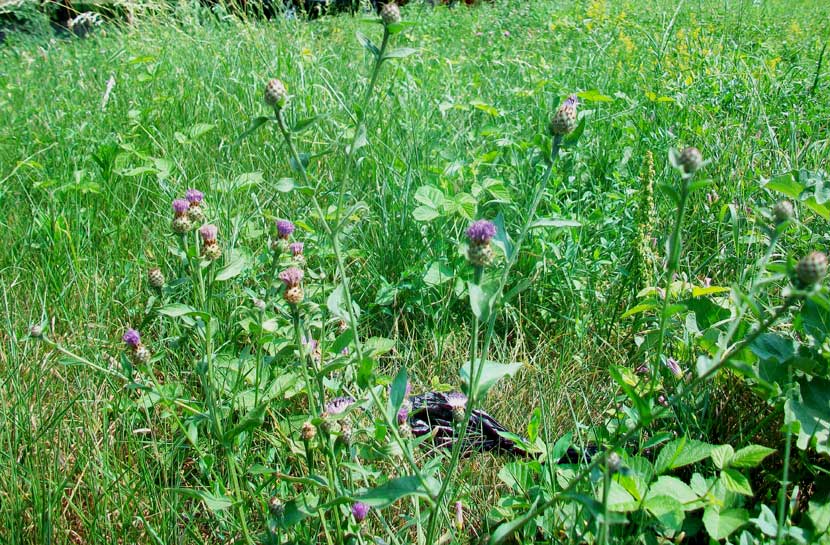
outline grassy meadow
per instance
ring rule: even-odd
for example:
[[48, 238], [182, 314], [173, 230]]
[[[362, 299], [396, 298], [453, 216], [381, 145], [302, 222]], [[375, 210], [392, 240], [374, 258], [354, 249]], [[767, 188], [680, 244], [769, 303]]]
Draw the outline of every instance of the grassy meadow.
[[[184, 2], [78, 38], [9, 34], [0, 49], [0, 225], [6, 237], [0, 257], [0, 542], [8, 544], [431, 543], [827, 543], [830, 514], [828, 479], [830, 312], [826, 290], [805, 280], [799, 258], [828, 246], [830, 121], [829, 4], [807, 0], [709, 1], [546, 0], [448, 8], [413, 2], [401, 9], [405, 24], [389, 35], [389, 57], [380, 64], [364, 41], [380, 48], [385, 26], [372, 14], [301, 19], [244, 20]], [[467, 396], [532, 446], [532, 457], [428, 449], [393, 426], [407, 378], [416, 392], [459, 390], [471, 348], [495, 383], [488, 392], [474, 376]], [[171, 202], [191, 187], [203, 191], [206, 219], [217, 226], [223, 255], [215, 264], [199, 258], [199, 236], [173, 234]], [[296, 263], [278, 252], [276, 219], [291, 219], [304, 246], [304, 303], [288, 304], [278, 272]], [[496, 222], [495, 261], [482, 272], [467, 263], [467, 226], [482, 217]], [[579, 125], [551, 160], [550, 120], [570, 94], [577, 94]], [[284, 81], [291, 98], [281, 111], [292, 139], [288, 143], [273, 118], [262, 92], [271, 77]], [[669, 154], [694, 145], [707, 162], [695, 177], [682, 177]], [[325, 401], [348, 394], [364, 405], [337, 422], [326, 422]], [[121, 338], [127, 328], [138, 329], [152, 360], [138, 362]], [[580, 450], [597, 444], [598, 457], [556, 464], [568, 446]], [[795, 204], [794, 216], [778, 221], [773, 205], [787, 197]], [[147, 271], [158, 266], [167, 281], [161, 290], [150, 286]], [[353, 510], [357, 500], [372, 508], [365, 522]]]

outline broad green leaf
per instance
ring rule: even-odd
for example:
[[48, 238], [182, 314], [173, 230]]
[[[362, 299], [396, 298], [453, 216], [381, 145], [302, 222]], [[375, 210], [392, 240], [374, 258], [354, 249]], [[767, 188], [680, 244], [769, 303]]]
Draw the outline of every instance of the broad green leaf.
[[440, 209], [443, 205], [446, 199], [444, 193], [440, 190], [432, 186], [425, 185], [418, 188], [414, 194], [414, 198], [417, 202], [434, 209]]
[[425, 284], [432, 286], [440, 285], [450, 281], [454, 278], [454, 272], [447, 263], [435, 261], [431, 263], [429, 268], [423, 277]]
[[179, 303], [172, 303], [161, 307], [158, 311], [159, 313], [174, 318], [193, 314], [199, 312], [191, 306]]
[[373, 488], [362, 494], [358, 495], [356, 499], [372, 507], [380, 509], [390, 506], [396, 501], [402, 498], [410, 496], [415, 496], [427, 498], [437, 495], [440, 488], [440, 483], [435, 479], [431, 477], [424, 477], [426, 487], [421, 482], [419, 478], [413, 475], [391, 479], [379, 487]]
[[695, 463], [709, 457], [711, 453], [712, 445], [695, 440], [689, 440], [685, 436], [668, 443], [660, 451], [655, 462], [655, 471], [660, 475], [668, 470], [674, 469]]
[[726, 489], [735, 493], [751, 497], [754, 495], [747, 477], [735, 469], [728, 468], [721, 471], [721, 479]]
[[712, 447], [711, 452], [711, 456], [715, 465], [719, 470], [729, 466], [734, 454], [734, 448], [730, 445], [726, 444]]
[[372, 337], [364, 341], [363, 352], [371, 357], [375, 358], [387, 353], [395, 347], [395, 341], [387, 338], [379, 337]]
[[[608, 491], [608, 507], [610, 511], [617, 512], [630, 512], [639, 509], [639, 502], [635, 500], [633, 496], [621, 485], [617, 482], [611, 479]], [[595, 498], [598, 501], [602, 501], [604, 492], [599, 486]]]
[[613, 98], [608, 96], [604, 95], [594, 88], [593, 90], [580, 91], [577, 95], [581, 100], [588, 102], [613, 102]]
[[775, 452], [775, 450], [770, 448], [758, 445], [749, 445], [749, 446], [739, 449], [734, 455], [730, 464], [731, 467], [746, 468], [752, 468], [757, 466], [767, 457]]
[[394, 421], [398, 410], [401, 406], [406, 395], [406, 390], [408, 383], [408, 379], [407, 372], [405, 367], [401, 367], [400, 371], [396, 375], [391, 386], [389, 399], [391, 407], [390, 414], [391, 419]]
[[296, 133], [300, 132], [307, 128], [311, 126], [324, 116], [319, 115], [315, 115], [310, 117], [298, 120], [291, 129], [291, 132]]
[[749, 519], [749, 512], [741, 508], [721, 509], [714, 505], [710, 505], [704, 512], [703, 519], [704, 525], [710, 537], [718, 541], [726, 538], [738, 529], [746, 524]]
[[405, 47], [401, 47], [388, 51], [384, 54], [384, 59], [399, 58], [404, 58], [409, 56], [417, 52], [418, 50], [414, 48]]
[[364, 388], [368, 388], [374, 386], [374, 372], [375, 360], [371, 357], [365, 357], [359, 362], [356, 380], [359, 387]]
[[413, 211], [413, 217], [416, 221], [423, 222], [429, 222], [441, 216], [441, 213], [436, 209], [425, 205], [416, 207]]
[[794, 200], [798, 200], [805, 187], [796, 181], [795, 177], [793, 172], [789, 172], [775, 177], [764, 184], [765, 188], [770, 190], [779, 192]]
[[356, 32], [356, 37], [359, 43], [365, 48], [376, 58], [378, 58], [380, 54], [379, 50], [370, 39], [360, 32]]
[[530, 420], [529, 420], [527, 428], [527, 433], [528, 439], [531, 443], [535, 443], [537, 437], [542, 424], [542, 415], [540, 407], [536, 407], [531, 414]]
[[667, 496], [679, 502], [685, 511], [696, 509], [700, 507], [699, 498], [694, 492], [691, 487], [676, 477], [668, 476], [660, 476], [650, 487], [646, 497], [647, 499], [659, 496]]
[[276, 522], [277, 528], [288, 528], [293, 526], [310, 516], [314, 516], [317, 512], [319, 501], [317, 496], [310, 494], [304, 494], [285, 504], [282, 515]]
[[495, 300], [495, 293], [496, 287], [491, 284], [484, 284], [484, 285], [468, 282], [468, 289], [470, 300], [470, 305], [473, 312], [480, 322], [486, 322], [489, 318], [492, 311]]
[[[474, 371], [481, 374], [475, 398], [478, 400], [483, 400], [487, 393], [498, 381], [507, 376], [514, 376], [523, 365], [520, 363], [513, 363], [503, 364], [495, 361], [485, 360], [480, 370], [481, 361], [476, 361]], [[461, 376], [465, 391], [469, 394], [470, 385], [472, 380], [471, 375], [470, 362], [468, 362], [461, 368]]]
[[749, 346], [750, 350], [761, 359], [766, 360], [771, 360], [777, 363], [782, 363], [790, 359], [794, 354], [794, 350], [793, 341], [780, 335], [771, 333], [765, 333], [756, 338]]
[[773, 538], [777, 537], [778, 529], [778, 525], [776, 516], [768, 506], [761, 504], [760, 508], [760, 512], [757, 518], [750, 519], [750, 521], [764, 533], [768, 537]]
[[822, 378], [814, 378], [809, 381], [806, 377], [798, 380], [800, 392], [799, 399], [788, 399], [785, 404], [785, 425], [797, 423], [798, 432], [797, 445], [801, 450], [814, 449], [817, 453], [830, 454], [830, 445], [827, 441], [830, 437], [830, 380]]
[[470, 101], [470, 105], [477, 109], [487, 113], [492, 116], [499, 116], [500, 114], [498, 110], [494, 107], [479, 100]]
[[231, 254], [229, 263], [217, 272], [215, 279], [217, 281], [224, 281], [234, 278], [242, 273], [249, 266], [249, 259], [247, 255], [235, 249]]
[[682, 505], [675, 497], [664, 495], [650, 495], [644, 503], [644, 507], [664, 526], [674, 532], [680, 532], [685, 518], [685, 513]]

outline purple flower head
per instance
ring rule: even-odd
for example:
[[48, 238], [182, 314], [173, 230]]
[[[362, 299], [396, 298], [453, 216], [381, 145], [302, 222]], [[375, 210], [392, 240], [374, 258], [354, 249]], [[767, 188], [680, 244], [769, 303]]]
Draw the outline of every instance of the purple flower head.
[[215, 243], [218, 232], [218, 228], [214, 225], [210, 224], [207, 224], [202, 226], [199, 230], [201, 236], [205, 244], [210, 244]]
[[284, 282], [287, 287], [295, 287], [299, 285], [303, 278], [304, 274], [302, 270], [295, 267], [291, 267], [279, 273], [280, 280]]
[[676, 378], [681, 377], [683, 373], [677, 360], [673, 358], [668, 358], [664, 363], [664, 364]]
[[370, 509], [370, 506], [362, 502], [357, 502], [352, 505], [351, 511], [353, 516], [358, 523], [362, 522], [367, 516]]
[[294, 224], [290, 221], [286, 220], [277, 220], [276, 222], [278, 234], [281, 239], [286, 239], [294, 232], [295, 228]]
[[643, 364], [638, 367], [637, 367], [635, 371], [637, 374], [646, 375], [650, 373], [650, 370], [647, 364]]
[[124, 334], [122, 338], [125, 344], [133, 348], [138, 346], [141, 342], [140, 334], [137, 330], [133, 329], [128, 329]]
[[289, 245], [289, 249], [293, 256], [298, 256], [303, 254], [304, 244], [303, 242], [294, 242]]
[[190, 205], [187, 200], [181, 199], [175, 199], [172, 203], [173, 209], [177, 216], [186, 213]]
[[350, 406], [354, 404], [354, 399], [350, 397], [338, 397], [328, 402], [325, 406], [325, 412], [331, 415], [337, 415], [341, 414], [347, 410]]
[[405, 405], [398, 410], [397, 415], [397, 421], [399, 425], [405, 424], [408, 418], [409, 412], [409, 407]]
[[467, 400], [467, 396], [460, 392], [453, 392], [446, 395], [447, 404], [453, 409], [462, 409], [466, 407]]
[[470, 242], [474, 244], [487, 244], [496, 235], [496, 228], [494, 224], [487, 220], [478, 220], [471, 224], [467, 230], [466, 234]]
[[186, 200], [190, 203], [191, 206], [198, 206], [202, 202], [204, 198], [204, 193], [196, 189], [191, 188], [186, 190], [185, 195]]
[[563, 106], [567, 106], [575, 108], [577, 107], [579, 103], [578, 98], [576, 94], [573, 94], [568, 97], [563, 104]]

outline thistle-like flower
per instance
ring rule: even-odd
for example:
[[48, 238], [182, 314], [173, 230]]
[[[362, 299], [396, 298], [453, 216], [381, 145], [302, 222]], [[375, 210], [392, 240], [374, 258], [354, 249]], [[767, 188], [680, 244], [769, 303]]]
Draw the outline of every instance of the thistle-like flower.
[[222, 257], [222, 252], [217, 240], [218, 229], [215, 225], [209, 224], [205, 224], [198, 230], [202, 238], [202, 248], [201, 253], [203, 258], [209, 261], [214, 261]]
[[569, 134], [576, 128], [577, 122], [577, 112], [578, 100], [576, 95], [571, 95], [559, 108], [551, 120], [549, 126], [550, 133], [556, 136], [563, 136]]
[[482, 267], [489, 265], [492, 261], [494, 256], [490, 242], [496, 233], [496, 228], [494, 224], [487, 220], [478, 220], [470, 225], [466, 232], [469, 244], [467, 253], [468, 259], [473, 266]]
[[361, 502], [356, 502], [352, 505], [351, 512], [355, 520], [359, 523], [363, 522], [367, 516], [370, 509], [369, 505], [365, 503]]
[[302, 427], [301, 434], [303, 441], [308, 442], [312, 441], [316, 435], [316, 427], [310, 422], [305, 422]]
[[165, 278], [160, 268], [156, 267], [148, 269], [148, 281], [151, 287], [158, 289], [162, 288], [165, 283]]
[[296, 305], [302, 302], [304, 298], [304, 292], [301, 284], [304, 276], [302, 269], [292, 267], [279, 273], [280, 280], [284, 283], [286, 288], [284, 294], [284, 298], [289, 304]]
[[123, 341], [127, 346], [130, 352], [129, 356], [134, 365], [145, 364], [150, 361], [151, 353], [141, 342], [141, 338], [139, 332], [134, 329], [128, 329], [124, 334], [122, 338]]
[[178, 234], [183, 234], [191, 230], [193, 225], [188, 216], [189, 205], [188, 201], [181, 199], [175, 199], [172, 203], [175, 216], [172, 222], [172, 230]]
[[828, 260], [825, 254], [821, 252], [815, 251], [802, 258], [798, 263], [796, 267], [796, 272], [798, 280], [802, 287], [810, 287], [819, 283], [823, 280], [827, 273], [828, 265]]
[[276, 224], [279, 238], [284, 240], [288, 240], [291, 235], [295, 230], [295, 226], [292, 222], [288, 220], [281, 219], [276, 221]]
[[204, 223], [205, 219], [205, 215], [201, 205], [205, 195], [200, 191], [196, 189], [191, 188], [186, 190], [185, 195], [186, 200], [189, 202], [188, 217], [194, 225], [198, 225]]
[[792, 203], [786, 199], [777, 203], [773, 208], [773, 215], [776, 224], [781, 224], [791, 219], [794, 215], [794, 208]]
[[381, 19], [385, 26], [401, 22], [401, 15], [400, 10], [397, 4], [393, 2], [384, 5], [381, 9]]
[[292, 256], [292, 260], [296, 263], [301, 267], [305, 265], [306, 262], [304, 254], [303, 255], [304, 246], [303, 242], [294, 242], [289, 244], [288, 248]]
[[334, 398], [325, 405], [325, 414], [332, 416], [336, 416], [342, 414], [355, 403], [354, 399], [347, 396]]
[[287, 101], [288, 97], [286, 88], [280, 80], [275, 78], [270, 80], [267, 84], [265, 90], [265, 102], [270, 106], [280, 109], [284, 107]]
[[690, 175], [695, 173], [703, 164], [703, 158], [701, 153], [696, 147], [689, 146], [682, 150], [680, 154], [677, 157], [677, 163], [682, 169], [685, 175]]
[[467, 396], [459, 392], [453, 392], [446, 395], [447, 403], [452, 411], [453, 420], [457, 423], [463, 421], [465, 416], [467, 401]]
[[676, 378], [680, 378], [683, 376], [683, 372], [679, 365], [678, 361], [673, 358], [669, 358], [663, 363]]

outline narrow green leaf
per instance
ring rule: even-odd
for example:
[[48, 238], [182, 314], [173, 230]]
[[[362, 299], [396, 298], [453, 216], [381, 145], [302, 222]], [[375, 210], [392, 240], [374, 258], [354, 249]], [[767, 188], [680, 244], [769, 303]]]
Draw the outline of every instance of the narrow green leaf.
[[261, 116], [255, 118], [251, 120], [247, 129], [241, 134], [237, 138], [234, 143], [237, 145], [243, 141], [246, 138], [252, 134], [266, 123], [272, 119], [271, 117]]
[[[513, 376], [524, 366], [520, 363], [512, 363], [504, 364], [486, 359], [480, 372], [480, 379], [477, 390], [476, 399], [483, 400], [487, 393], [498, 381], [507, 376]], [[461, 368], [461, 378], [464, 385], [464, 390], [469, 394], [472, 377], [469, 361]], [[480, 361], [476, 361], [475, 372], [479, 372]]]

